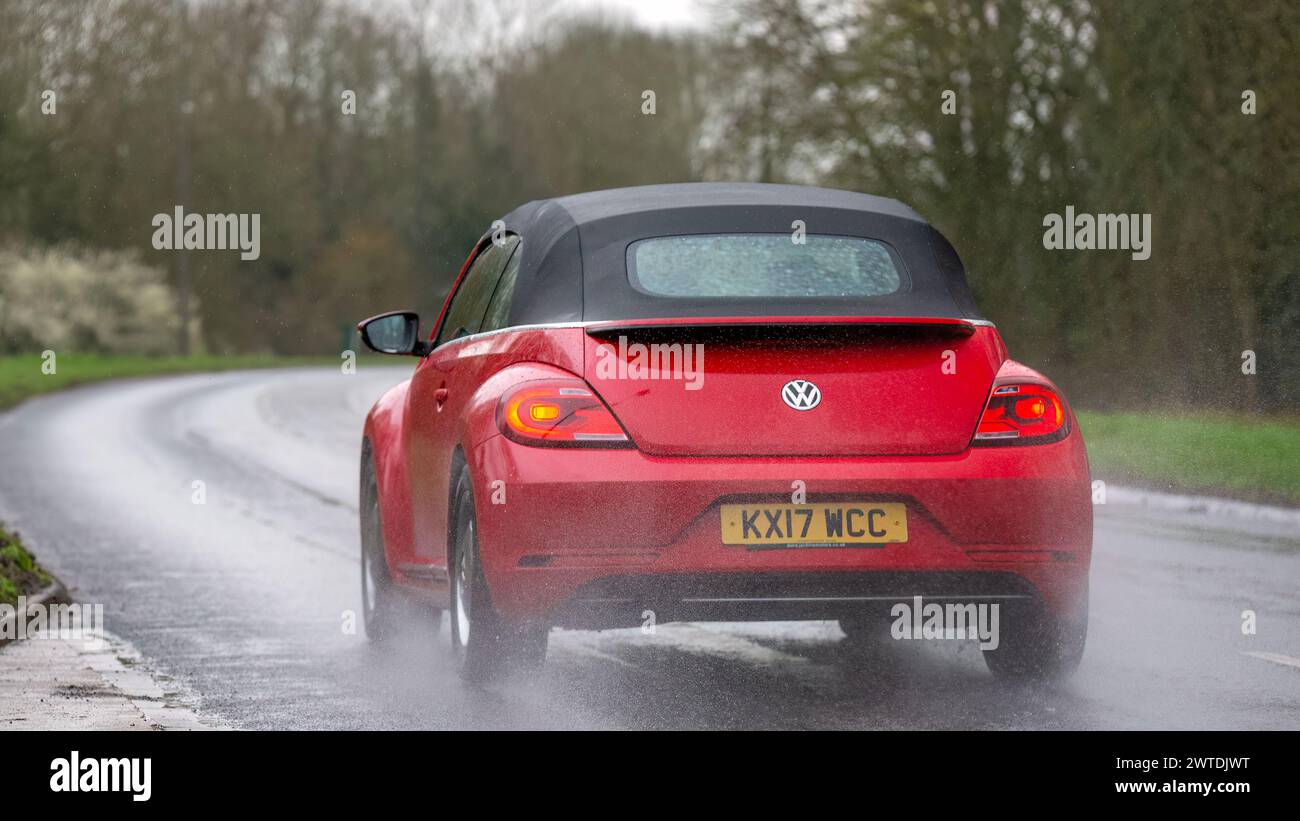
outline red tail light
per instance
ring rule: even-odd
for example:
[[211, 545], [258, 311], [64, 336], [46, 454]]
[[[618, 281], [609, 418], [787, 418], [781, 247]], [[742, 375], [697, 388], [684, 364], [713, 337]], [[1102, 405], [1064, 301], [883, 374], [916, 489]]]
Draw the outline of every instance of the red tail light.
[[521, 383], [503, 396], [498, 404], [497, 419], [499, 427], [504, 435], [516, 442], [534, 446], [632, 448], [631, 441], [611, 411], [586, 383], [576, 379], [539, 380]]
[[1003, 384], [995, 386], [979, 424], [972, 444], [982, 446], [1039, 444], [1058, 441], [1069, 434], [1069, 415], [1063, 399], [1051, 389], [1038, 384]]

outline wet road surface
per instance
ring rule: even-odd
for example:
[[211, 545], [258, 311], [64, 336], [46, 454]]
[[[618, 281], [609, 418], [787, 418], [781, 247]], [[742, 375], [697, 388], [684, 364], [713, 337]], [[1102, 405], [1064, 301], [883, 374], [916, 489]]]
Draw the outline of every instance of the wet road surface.
[[[1090, 635], [1081, 670], [1065, 683], [1035, 686], [1000, 683], [988, 674], [975, 645], [963, 642], [892, 642], [851, 650], [834, 623], [661, 624], [656, 631], [554, 632], [545, 669], [486, 689], [466, 688], [452, 671], [445, 624], [438, 635], [416, 628], [395, 645], [376, 647], [345, 630], [348, 611], [359, 614], [356, 478], [361, 421], [375, 397], [410, 371], [364, 365], [356, 375], [325, 369], [228, 373], [102, 384], [40, 398], [0, 416], [0, 514], [83, 601], [104, 603], [106, 626], [198, 695], [200, 710], [238, 728], [1021, 728], [1300, 729], [1300, 614], [1300, 533], [1292, 526], [1115, 505], [1097, 506]], [[1242, 611], [1257, 613], [1258, 634], [1242, 636]]]

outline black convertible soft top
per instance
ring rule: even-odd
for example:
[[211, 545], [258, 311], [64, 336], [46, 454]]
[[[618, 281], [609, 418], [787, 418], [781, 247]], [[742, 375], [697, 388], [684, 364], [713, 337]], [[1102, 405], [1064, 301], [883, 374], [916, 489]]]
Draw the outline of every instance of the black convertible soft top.
[[[681, 317], [834, 316], [981, 318], [968, 287], [960, 259], [948, 241], [911, 208], [895, 200], [840, 190], [788, 185], [745, 183], [686, 183], [612, 189], [528, 202], [503, 217], [507, 230], [521, 235], [520, 264], [510, 318], [510, 325]], [[627, 273], [627, 248], [645, 238], [699, 234], [769, 233], [790, 235], [795, 220], [803, 221], [807, 234], [858, 237], [884, 242], [893, 248], [905, 269], [905, 284], [896, 294], [857, 298], [697, 299], [655, 296], [633, 287]]]

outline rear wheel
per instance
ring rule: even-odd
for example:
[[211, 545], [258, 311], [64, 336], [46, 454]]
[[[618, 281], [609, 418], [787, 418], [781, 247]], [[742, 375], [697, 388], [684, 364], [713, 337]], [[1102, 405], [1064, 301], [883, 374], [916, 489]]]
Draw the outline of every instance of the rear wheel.
[[837, 621], [841, 630], [845, 635], [847, 640], [853, 643], [861, 643], [868, 640], [873, 640], [879, 636], [883, 629], [883, 621], [866, 616], [854, 616], [850, 617], [842, 617]]
[[868, 612], [838, 619], [838, 624], [845, 637], [841, 647], [855, 658], [877, 660], [889, 651], [889, 621], [883, 615]]
[[463, 676], [470, 681], [485, 681], [498, 676], [510, 662], [536, 667], [545, 660], [549, 630], [546, 626], [511, 622], [501, 618], [493, 608], [481, 564], [473, 492], [468, 468], [463, 466], [457, 479], [453, 507], [453, 537], [449, 559], [451, 582], [450, 620], [453, 652]]
[[881, 617], [868, 614], [842, 617], [838, 619], [838, 625], [846, 637], [845, 643], [853, 647], [864, 647], [878, 644], [888, 628], [888, 621]]
[[1000, 627], [999, 645], [996, 649], [983, 651], [984, 660], [992, 673], [999, 678], [1011, 680], [1042, 681], [1064, 677], [1074, 672], [1081, 660], [1086, 642], [1087, 628], [1087, 611], [1085, 606], [1082, 613], [1073, 618], [1056, 617], [1037, 608], [1023, 611], [1013, 610], [1008, 612]]

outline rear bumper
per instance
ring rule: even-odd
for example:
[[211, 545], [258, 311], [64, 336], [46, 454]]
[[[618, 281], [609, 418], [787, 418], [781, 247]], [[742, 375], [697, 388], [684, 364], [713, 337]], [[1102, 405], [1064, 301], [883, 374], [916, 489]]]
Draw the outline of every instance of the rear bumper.
[[1036, 588], [1024, 578], [1012, 572], [987, 571], [975, 572], [945, 571], [914, 572], [881, 570], [821, 572], [658, 574], [607, 576], [582, 586], [552, 613], [549, 620], [560, 626], [591, 629], [639, 626], [652, 614], [656, 624], [677, 621], [745, 621], [834, 619], [887, 613], [896, 602], [910, 602], [917, 596], [928, 602], [993, 603], [1039, 607], [1043, 601]]
[[[1092, 537], [1090, 481], [1083, 443], [1076, 429], [1062, 442], [1034, 447], [978, 448], [943, 457], [774, 457], [752, 458], [652, 457], [635, 450], [573, 450], [530, 448], [496, 435], [471, 453], [482, 562], [494, 605], [507, 618], [545, 620], [566, 626], [600, 628], [637, 625], [649, 609], [657, 621], [837, 618], [920, 596], [968, 601], [1026, 600], [1067, 618], [1085, 609]], [[734, 502], [790, 502], [793, 483], [803, 482], [809, 502], [858, 499], [903, 502], [908, 508], [909, 542], [881, 547], [750, 549], [721, 543], [719, 505]]]

